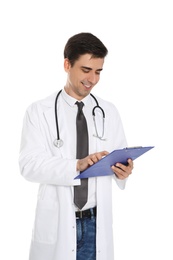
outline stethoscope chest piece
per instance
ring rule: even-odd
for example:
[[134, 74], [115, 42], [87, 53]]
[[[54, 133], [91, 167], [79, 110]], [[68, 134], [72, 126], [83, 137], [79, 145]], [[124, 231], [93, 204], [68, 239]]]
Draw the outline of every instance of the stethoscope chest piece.
[[55, 139], [54, 142], [54, 146], [58, 148], [62, 147], [63, 145], [63, 140], [59, 139]]

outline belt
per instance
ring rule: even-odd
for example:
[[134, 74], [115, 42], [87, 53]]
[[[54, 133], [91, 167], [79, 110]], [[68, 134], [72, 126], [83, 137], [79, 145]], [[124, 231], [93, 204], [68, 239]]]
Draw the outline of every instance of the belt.
[[91, 208], [83, 211], [77, 211], [75, 212], [76, 216], [76, 218], [81, 218], [79, 219], [84, 218], [91, 218], [93, 216], [97, 217], [96, 216], [96, 207], [93, 207], [95, 208]]

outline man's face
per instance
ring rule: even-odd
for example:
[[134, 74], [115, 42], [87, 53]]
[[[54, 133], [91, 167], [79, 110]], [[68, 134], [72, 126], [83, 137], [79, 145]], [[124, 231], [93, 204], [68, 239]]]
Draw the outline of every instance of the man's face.
[[85, 54], [81, 56], [74, 64], [72, 68], [71, 65], [68, 59], [65, 59], [64, 64], [64, 68], [68, 75], [67, 78], [67, 82], [65, 88], [68, 94], [77, 99], [80, 100], [82, 99], [90, 93], [92, 89], [98, 82], [100, 78], [100, 72], [101, 72], [103, 68], [104, 58], [91, 58], [91, 54]]

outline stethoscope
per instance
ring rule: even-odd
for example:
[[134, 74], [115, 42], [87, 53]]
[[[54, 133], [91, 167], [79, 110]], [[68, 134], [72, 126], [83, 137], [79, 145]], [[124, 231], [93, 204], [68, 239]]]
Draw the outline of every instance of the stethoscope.
[[[104, 134], [105, 115], [105, 114], [104, 110], [100, 107], [98, 102], [96, 98], [90, 93], [91, 97], [95, 100], [96, 104], [97, 105], [93, 108], [92, 112], [94, 124], [96, 134], [92, 135], [95, 137], [103, 141], [107, 140], [103, 138]], [[57, 139], [54, 140], [54, 146], [58, 148], [62, 147], [63, 145], [63, 140], [61, 139], [60, 138], [58, 122], [57, 108], [57, 104], [58, 98], [60, 94], [63, 91], [61, 90], [60, 90], [57, 95], [55, 99], [55, 119], [56, 125]], [[96, 123], [95, 114], [95, 110], [96, 108], [101, 110], [103, 118], [102, 129], [102, 134], [99, 136]]]

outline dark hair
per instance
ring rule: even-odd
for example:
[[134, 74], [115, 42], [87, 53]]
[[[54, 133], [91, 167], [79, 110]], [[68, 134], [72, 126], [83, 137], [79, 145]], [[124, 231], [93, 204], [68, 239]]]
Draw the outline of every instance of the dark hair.
[[67, 42], [64, 49], [64, 58], [68, 58], [71, 64], [72, 67], [77, 59], [78, 60], [81, 55], [87, 54], [91, 54], [93, 58], [103, 58], [107, 55], [108, 51], [106, 47], [104, 45], [97, 37], [90, 33], [80, 33], [71, 37]]

